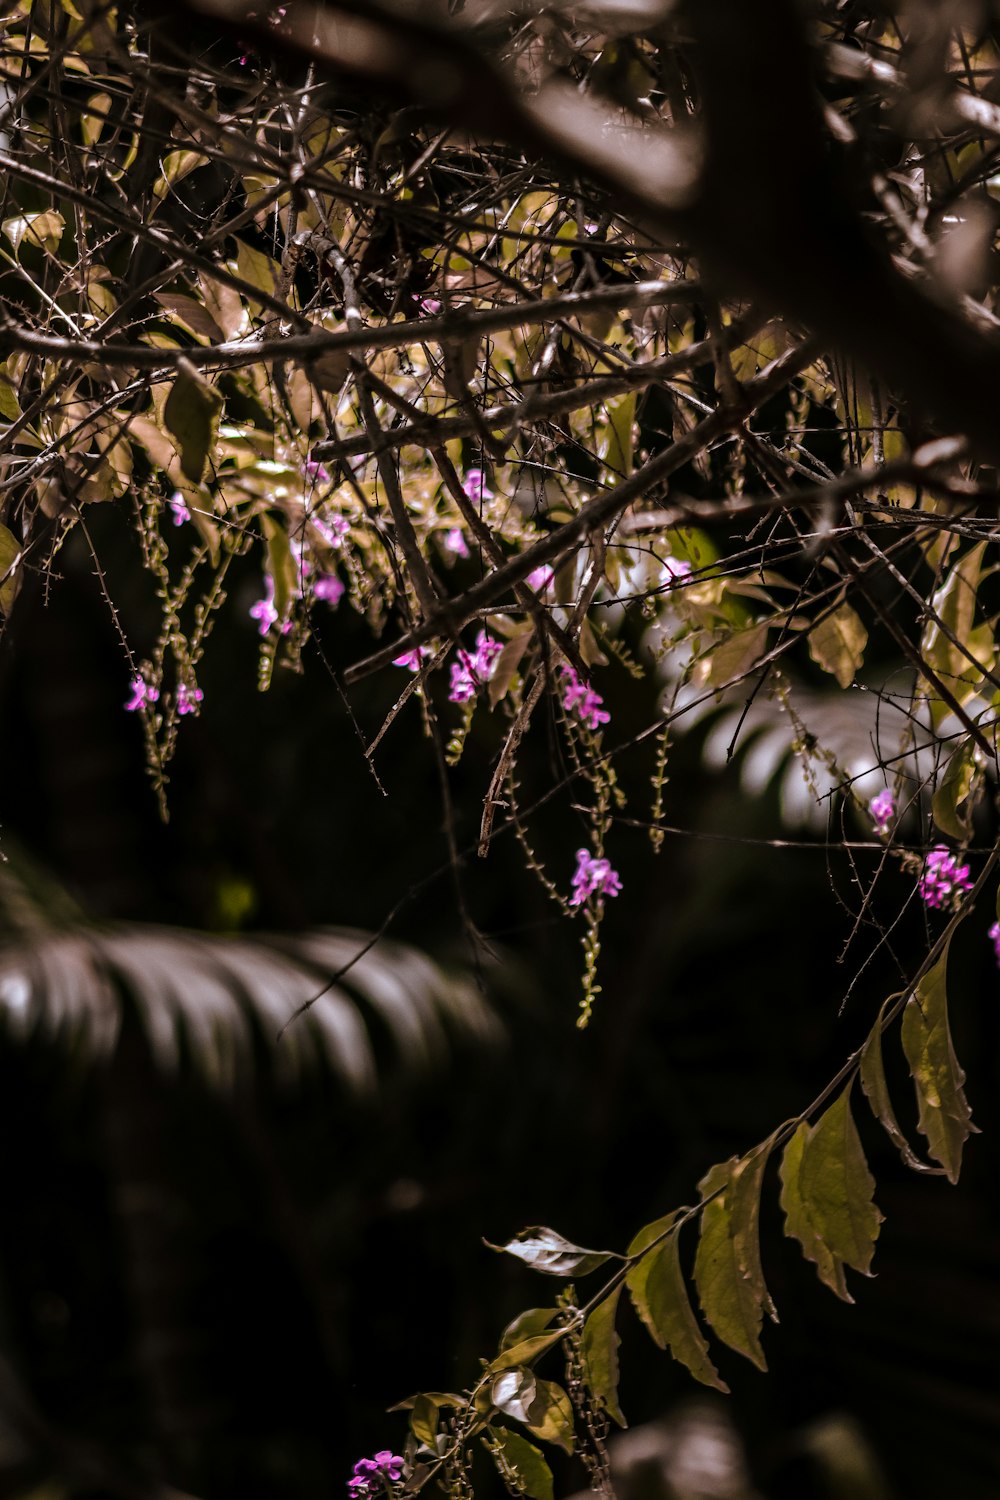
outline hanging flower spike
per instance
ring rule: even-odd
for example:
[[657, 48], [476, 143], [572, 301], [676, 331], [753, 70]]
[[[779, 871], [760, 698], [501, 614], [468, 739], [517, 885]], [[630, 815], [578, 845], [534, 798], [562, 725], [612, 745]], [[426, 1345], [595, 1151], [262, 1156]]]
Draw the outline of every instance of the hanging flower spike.
[[554, 576], [554, 570], [550, 565], [544, 564], [530, 572], [525, 581], [529, 587], [539, 594], [546, 592], [553, 582]]
[[132, 712], [156, 702], [159, 696], [158, 690], [146, 682], [143, 676], [137, 674], [132, 680], [130, 686], [131, 697], [124, 705], [126, 711]]
[[473, 467], [468, 470], [463, 481], [462, 487], [468, 499], [475, 504], [480, 504], [484, 501], [494, 497], [494, 492], [487, 486], [482, 469]]
[[874, 830], [879, 837], [884, 837], [888, 834], [890, 823], [896, 814], [895, 804], [893, 794], [888, 788], [873, 797], [869, 804], [869, 812], [873, 822]]
[[302, 469], [303, 475], [315, 484], [327, 484], [331, 483], [331, 477], [325, 466], [319, 461], [309, 459], [304, 462]]
[[565, 711], [576, 716], [590, 731], [596, 731], [602, 724], [610, 723], [610, 713], [603, 708], [603, 698], [581, 681], [574, 669], [568, 664], [564, 663], [560, 667], [563, 697], [562, 704]]
[[620, 878], [607, 859], [591, 856], [587, 850], [581, 849], [576, 852], [577, 865], [572, 884], [572, 894], [569, 901], [570, 907], [580, 907], [594, 894], [601, 898], [619, 894], [622, 888]]
[[432, 648], [422, 645], [392, 660], [394, 665], [405, 668], [414, 673], [419, 671], [424, 660], [434, 654]]
[[326, 603], [332, 607], [336, 607], [345, 592], [345, 586], [335, 574], [326, 574], [318, 576], [313, 586], [313, 593], [315, 599]]
[[196, 687], [190, 688], [182, 681], [177, 688], [176, 700], [177, 712], [181, 716], [197, 713], [204, 696], [203, 691]]
[[988, 935], [993, 944], [997, 964], [1000, 968], [1000, 921], [996, 921], [989, 929]]
[[478, 687], [490, 680], [503, 647], [482, 630], [477, 636], [475, 652], [471, 653], [461, 649], [458, 653], [459, 660], [451, 665], [451, 685], [449, 693], [449, 702], [462, 703], [472, 700]]
[[452, 527], [446, 533], [443, 540], [443, 546], [446, 551], [456, 556], [468, 558], [470, 554], [463, 531], [460, 527]]
[[191, 520], [191, 513], [180, 491], [175, 491], [168, 501], [168, 505], [172, 513], [173, 522], [174, 526], [179, 526]]
[[927, 854], [923, 873], [918, 882], [919, 893], [927, 906], [939, 909], [953, 905], [956, 899], [971, 889], [973, 884], [967, 864], [959, 865], [957, 856], [952, 854], [945, 845], [938, 845]]

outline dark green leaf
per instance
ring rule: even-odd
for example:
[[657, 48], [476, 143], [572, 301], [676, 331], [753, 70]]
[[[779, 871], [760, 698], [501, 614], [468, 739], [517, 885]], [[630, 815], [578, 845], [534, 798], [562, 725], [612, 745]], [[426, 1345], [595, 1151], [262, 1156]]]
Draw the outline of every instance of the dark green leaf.
[[563, 1337], [563, 1330], [557, 1329], [550, 1332], [529, 1337], [503, 1351], [489, 1366], [491, 1373], [497, 1373], [528, 1363], [553, 1346]]
[[[708, 1345], [699, 1327], [690, 1303], [679, 1258], [678, 1234], [676, 1230], [629, 1269], [625, 1280], [635, 1308], [656, 1343], [684, 1365], [697, 1380], [723, 1391], [729, 1391], [708, 1357]], [[672, 1226], [677, 1214], [672, 1213], [640, 1230], [629, 1248], [629, 1257], [641, 1254], [644, 1249]]]
[[181, 468], [185, 476], [195, 483], [200, 483], [217, 432], [219, 417], [224, 403], [221, 393], [201, 376], [187, 360], [181, 359], [178, 363], [178, 371], [163, 410], [164, 423], [177, 442]]
[[502, 1477], [518, 1492], [535, 1500], [553, 1500], [553, 1480], [551, 1472], [540, 1450], [518, 1434], [506, 1428], [489, 1428], [489, 1440], [487, 1444]]
[[702, 1209], [700, 1238], [695, 1260], [694, 1279], [705, 1318], [722, 1340], [764, 1370], [766, 1363], [759, 1337], [762, 1320], [762, 1301], [757, 1290], [741, 1271], [732, 1232], [732, 1210], [731, 1185], [737, 1161], [714, 1166], [698, 1185], [704, 1198], [717, 1193]]
[[540, 1334], [549, 1327], [558, 1312], [558, 1308], [537, 1308], [527, 1310], [512, 1320], [501, 1336], [500, 1345], [501, 1352], [511, 1348], [528, 1338]]
[[617, 1348], [620, 1340], [615, 1328], [615, 1319], [621, 1288], [620, 1284], [587, 1318], [583, 1331], [582, 1354], [586, 1381], [597, 1406], [605, 1410], [621, 1427], [627, 1425], [618, 1405], [618, 1367]]
[[550, 1228], [539, 1226], [523, 1230], [514, 1239], [503, 1246], [490, 1245], [489, 1247], [515, 1256], [536, 1270], [556, 1276], [587, 1275], [613, 1258], [612, 1252], [594, 1251], [572, 1244]]
[[902, 1024], [902, 1042], [916, 1089], [920, 1129], [927, 1139], [930, 1155], [942, 1165], [950, 1181], [956, 1182], [959, 1175], [964, 1142], [975, 1130], [963, 1087], [966, 1078], [954, 1052], [948, 1018], [946, 984], [948, 952], [947, 946], [940, 959], [919, 983], [904, 1010]]

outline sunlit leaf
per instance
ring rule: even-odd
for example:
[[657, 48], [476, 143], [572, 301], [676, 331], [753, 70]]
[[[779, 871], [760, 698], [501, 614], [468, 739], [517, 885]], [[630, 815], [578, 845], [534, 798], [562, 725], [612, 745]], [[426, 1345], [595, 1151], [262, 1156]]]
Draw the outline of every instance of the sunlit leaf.
[[568, 1241], [552, 1229], [544, 1226], [526, 1228], [504, 1246], [490, 1245], [490, 1248], [515, 1256], [536, 1270], [555, 1276], [583, 1276], [597, 1269], [613, 1258], [613, 1252], [597, 1251], [583, 1248]]
[[863, 662], [868, 636], [866, 628], [854, 609], [845, 603], [820, 620], [808, 633], [810, 656], [821, 668], [834, 676], [842, 689], [850, 686]]
[[946, 986], [948, 947], [919, 984], [903, 1011], [902, 1042], [916, 1089], [920, 1129], [927, 1139], [930, 1155], [941, 1164], [951, 1183], [959, 1179], [964, 1141], [976, 1130], [964, 1092], [965, 1075], [955, 1055], [949, 1025]]
[[541, 1440], [563, 1448], [568, 1453], [572, 1453], [575, 1443], [573, 1406], [566, 1391], [556, 1382], [536, 1378], [535, 1396], [526, 1414], [525, 1424], [530, 1432]]
[[531, 1369], [523, 1366], [516, 1366], [497, 1375], [492, 1384], [490, 1393], [492, 1404], [501, 1412], [521, 1422], [528, 1421], [528, 1411], [536, 1397], [537, 1391], [536, 1377]]

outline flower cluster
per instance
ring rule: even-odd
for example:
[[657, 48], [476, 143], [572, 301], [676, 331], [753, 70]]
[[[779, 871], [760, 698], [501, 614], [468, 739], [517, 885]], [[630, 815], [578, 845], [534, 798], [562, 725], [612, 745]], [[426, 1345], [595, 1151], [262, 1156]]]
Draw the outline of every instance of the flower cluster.
[[177, 687], [176, 700], [177, 713], [181, 716], [196, 714], [204, 697], [203, 691], [196, 686], [190, 687], [182, 681]]
[[388, 1449], [376, 1453], [372, 1459], [361, 1459], [354, 1466], [353, 1477], [348, 1483], [347, 1487], [352, 1500], [367, 1500], [372, 1497], [385, 1493], [386, 1483], [395, 1483], [401, 1479], [404, 1461], [402, 1457], [395, 1455]]
[[[278, 611], [275, 605], [275, 588], [273, 576], [269, 573], [264, 573], [265, 595], [251, 606], [249, 613], [252, 618], [258, 621], [258, 631], [261, 636], [266, 636], [279, 619]], [[287, 633], [291, 629], [290, 622], [284, 621], [281, 626], [282, 634]]]
[[452, 663], [449, 702], [463, 703], [473, 699], [477, 688], [492, 677], [502, 646], [485, 632], [480, 631], [476, 639], [475, 651], [470, 653], [460, 648], [457, 662]]
[[579, 907], [592, 896], [616, 896], [621, 890], [620, 878], [607, 859], [591, 856], [585, 848], [576, 852], [577, 865], [572, 884], [572, 894], [569, 901], [570, 907]]
[[955, 900], [972, 888], [969, 866], [958, 862], [958, 856], [954, 855], [943, 845], [937, 845], [926, 856], [923, 872], [918, 883], [920, 895], [927, 906], [938, 909], [952, 906]]
[[869, 811], [876, 834], [881, 837], [885, 837], [889, 831], [889, 826], [896, 813], [895, 801], [891, 790], [885, 789], [870, 800]]
[[304, 477], [316, 484], [329, 484], [331, 480], [330, 473], [322, 463], [312, 459], [308, 459], [303, 463], [302, 470]]
[[559, 668], [562, 681], [562, 704], [565, 711], [575, 716], [589, 729], [593, 731], [598, 729], [600, 725], [610, 722], [610, 715], [603, 707], [603, 699], [592, 689], [583, 683], [573, 668], [564, 662]]
[[132, 712], [156, 702], [159, 696], [158, 690], [146, 682], [143, 676], [137, 674], [132, 680], [130, 686], [131, 696], [124, 706], [127, 711]]

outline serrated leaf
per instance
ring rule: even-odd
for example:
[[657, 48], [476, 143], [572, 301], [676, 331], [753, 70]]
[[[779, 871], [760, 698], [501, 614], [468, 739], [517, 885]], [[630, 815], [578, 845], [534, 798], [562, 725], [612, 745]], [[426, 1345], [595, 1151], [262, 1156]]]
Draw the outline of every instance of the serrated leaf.
[[733, 1168], [731, 1185], [727, 1192], [730, 1203], [730, 1227], [738, 1269], [751, 1287], [755, 1298], [774, 1321], [778, 1321], [777, 1313], [764, 1280], [760, 1254], [759, 1231], [760, 1202], [763, 1176], [773, 1144], [773, 1137], [759, 1148], [739, 1160]]
[[491, 1386], [491, 1399], [493, 1406], [506, 1415], [523, 1422], [528, 1421], [528, 1410], [538, 1394], [536, 1378], [532, 1370], [524, 1366], [516, 1366], [497, 1375]]
[[547, 1333], [531, 1336], [520, 1341], [501, 1353], [489, 1366], [490, 1372], [495, 1373], [512, 1368], [520, 1364], [525, 1364], [534, 1359], [556, 1344], [563, 1336], [563, 1329], [557, 1329]]
[[951, 757], [943, 777], [934, 792], [932, 802], [932, 812], [935, 824], [945, 833], [961, 842], [968, 838], [971, 831], [972, 804], [970, 800], [976, 769], [975, 746], [970, 737]]
[[951, 1183], [958, 1180], [964, 1141], [976, 1130], [964, 1092], [965, 1075], [954, 1052], [948, 1018], [946, 984], [948, 947], [919, 984], [903, 1011], [902, 1042], [916, 1090], [920, 1129], [927, 1139], [929, 1154], [941, 1164]]
[[504, 1351], [513, 1347], [526, 1339], [540, 1334], [549, 1327], [559, 1310], [555, 1308], [527, 1309], [519, 1315], [505, 1328], [500, 1341], [500, 1350]]
[[712, 1168], [698, 1186], [704, 1199], [715, 1193], [702, 1209], [700, 1237], [695, 1260], [694, 1279], [703, 1313], [708, 1323], [723, 1341], [749, 1359], [761, 1370], [766, 1370], [766, 1362], [759, 1338], [762, 1321], [762, 1302], [757, 1289], [741, 1272], [732, 1233], [732, 1208], [731, 1187], [736, 1159]]
[[843, 603], [811, 629], [808, 636], [810, 657], [824, 670], [833, 675], [844, 690], [850, 686], [863, 662], [868, 633], [861, 619], [850, 605]]
[[859, 1073], [862, 1088], [874, 1113], [899, 1151], [904, 1163], [914, 1171], [938, 1175], [943, 1169], [930, 1167], [916, 1156], [899, 1126], [892, 1104], [884, 1071], [881, 1041], [882, 1017], [885, 1009], [884, 1005], [878, 1019], [862, 1050]]
[[502, 1246], [489, 1244], [489, 1248], [513, 1255], [540, 1272], [556, 1276], [587, 1275], [614, 1258], [612, 1252], [595, 1251], [573, 1244], [548, 1227], [536, 1226], [521, 1231], [513, 1240]]
[[490, 1427], [490, 1441], [487, 1445], [494, 1458], [501, 1476], [518, 1492], [535, 1500], [553, 1500], [553, 1477], [541, 1451], [518, 1434], [508, 1429]]
[[536, 1395], [527, 1413], [526, 1425], [532, 1434], [542, 1440], [561, 1447], [568, 1453], [572, 1453], [575, 1442], [573, 1406], [568, 1395], [558, 1383], [536, 1378]]
[[846, 1302], [854, 1302], [846, 1286], [842, 1262], [828, 1247], [814, 1226], [809, 1205], [803, 1198], [800, 1187], [801, 1166], [810, 1131], [808, 1124], [802, 1121], [785, 1147], [780, 1170], [782, 1185], [780, 1203], [786, 1217], [786, 1234], [799, 1240], [805, 1258], [816, 1264], [819, 1279]]
[[9, 613], [19, 588], [21, 580], [18, 565], [22, 550], [22, 545], [7, 527], [0, 523], [0, 609], [5, 614]]
[[182, 473], [194, 483], [200, 484], [217, 431], [223, 400], [219, 391], [203, 378], [186, 359], [178, 361], [178, 371], [163, 409], [164, 423], [177, 442]]
[[800, 1167], [799, 1186], [803, 1200], [807, 1202], [813, 1227], [832, 1253], [847, 1266], [868, 1275], [882, 1217], [873, 1200], [875, 1182], [869, 1170], [850, 1108], [850, 1083], [810, 1130]]
[[586, 1382], [597, 1406], [606, 1411], [623, 1428], [627, 1424], [618, 1404], [618, 1383], [619, 1373], [617, 1351], [620, 1340], [615, 1328], [615, 1318], [621, 1290], [621, 1284], [587, 1317], [584, 1327], [581, 1352]]
[[[657, 1345], [668, 1350], [698, 1381], [725, 1392], [729, 1391], [709, 1358], [708, 1345], [697, 1323], [688, 1295], [680, 1262], [678, 1235], [676, 1231], [630, 1267], [626, 1277], [626, 1284], [637, 1312]], [[629, 1257], [640, 1255], [647, 1245], [656, 1240], [673, 1225], [677, 1214], [672, 1213], [640, 1230], [629, 1247]]]

